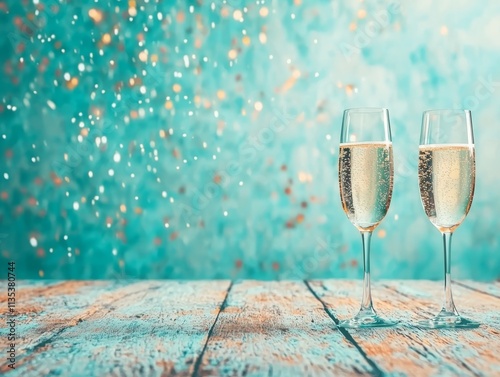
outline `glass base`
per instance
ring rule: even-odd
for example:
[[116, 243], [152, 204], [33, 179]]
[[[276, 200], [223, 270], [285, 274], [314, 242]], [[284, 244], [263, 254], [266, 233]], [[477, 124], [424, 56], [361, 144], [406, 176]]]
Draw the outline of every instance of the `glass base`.
[[343, 328], [349, 328], [353, 329], [366, 328], [385, 327], [389, 327], [397, 325], [400, 321], [393, 321], [382, 318], [378, 316], [374, 310], [360, 310], [358, 314], [354, 318], [347, 320], [342, 321], [336, 326]]
[[424, 328], [434, 329], [449, 328], [476, 328], [480, 326], [480, 323], [472, 321], [462, 317], [456, 312], [449, 312], [442, 310], [437, 316], [431, 319], [427, 320], [417, 321], [416, 326]]

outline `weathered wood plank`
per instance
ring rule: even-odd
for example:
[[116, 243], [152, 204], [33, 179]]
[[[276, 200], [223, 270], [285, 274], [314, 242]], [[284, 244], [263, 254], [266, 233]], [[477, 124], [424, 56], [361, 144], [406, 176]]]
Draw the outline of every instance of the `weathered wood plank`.
[[[53, 288], [59, 286], [68, 286], [69, 282], [67, 281], [47, 280], [43, 281], [29, 280], [20, 280], [15, 283], [16, 299], [20, 299], [17, 301], [28, 301], [34, 297], [38, 297], [42, 296], [46, 293], [50, 295], [50, 291], [51, 293], [60, 288]], [[7, 296], [6, 291], [1, 293], [0, 298], [0, 304], [7, 302]], [[7, 287], [7, 280], [1, 280], [0, 283], [2, 287]], [[5, 312], [5, 307], [3, 304], [0, 308], [0, 312], [3, 313]], [[76, 283], [80, 285], [80, 282]]]
[[[219, 315], [220, 307], [226, 296], [229, 282], [105, 282], [50, 282], [42, 284], [20, 281], [18, 286], [17, 346], [17, 370], [9, 371], [1, 359], [0, 374], [8, 376], [35, 376], [52, 374], [61, 376], [118, 375], [164, 376], [177, 375], [260, 375], [270, 373], [280, 375], [346, 375], [355, 374], [436, 375], [500, 375], [500, 361], [496, 354], [500, 346], [500, 299], [496, 297], [498, 283], [457, 282], [454, 286], [456, 303], [462, 314], [484, 324], [477, 330], [424, 330], [406, 327], [358, 331], [337, 330], [321, 305], [301, 282], [242, 282], [235, 285], [228, 296], [224, 310]], [[377, 309], [383, 314], [409, 321], [431, 316], [438, 311], [442, 293], [442, 283], [422, 281], [387, 281], [374, 286], [374, 295]], [[362, 282], [337, 281], [310, 282], [311, 288], [330, 310], [331, 317], [335, 320], [350, 316], [358, 309]], [[0, 313], [6, 312], [5, 295], [0, 295]], [[6, 331], [2, 328], [0, 333], [3, 340]], [[211, 329], [212, 338], [206, 340]]]
[[454, 284], [474, 290], [480, 292], [488, 294], [497, 298], [500, 298], [500, 282], [486, 283], [479, 282], [468, 280], [461, 281], [454, 281]]
[[[47, 324], [55, 321], [64, 323], [64, 327], [56, 331], [55, 335], [33, 349], [20, 360], [16, 371], [7, 373], [6, 376], [23, 376], [27, 377], [45, 375], [72, 376], [107, 375], [126, 376], [171, 376], [178, 375], [187, 376], [192, 374], [195, 360], [205, 345], [209, 328], [213, 325], [229, 287], [229, 281], [191, 282], [161, 281], [144, 281], [119, 286], [96, 293], [91, 291], [80, 294], [69, 310], [73, 315], [66, 315], [64, 322], [58, 319], [57, 310], [53, 310], [42, 304], [42, 311], [49, 310], [53, 318], [45, 319], [35, 327], [42, 326], [48, 327], [48, 331], [54, 331]], [[106, 286], [114, 285], [109, 282], [102, 282]], [[32, 337], [28, 331], [26, 338]], [[94, 298], [90, 303], [88, 297]]]
[[233, 285], [228, 298], [210, 337], [197, 376], [260, 376], [264, 375], [285, 376], [357, 375], [380, 374], [378, 368], [371, 362], [340, 332], [324, 310], [321, 304], [309, 291], [304, 283], [285, 281], [281, 282], [243, 281]]
[[[19, 280], [15, 281], [16, 289], [22, 289], [27, 288], [31, 289], [35, 287], [41, 287], [48, 286], [56, 284], [61, 283], [61, 281], [48, 279], [44, 280], [32, 280], [22, 279], [24, 280]], [[7, 284], [7, 280], [3, 279], [1, 281], [0, 279], [0, 284], [2, 284], [2, 286], [7, 286], [4, 284]]]
[[[88, 281], [59, 281], [44, 285], [36, 285], [31, 289], [22, 284], [16, 295], [16, 314], [15, 318], [16, 324], [16, 368], [20, 368], [26, 362], [37, 357], [37, 350], [42, 349], [67, 328], [75, 325], [84, 317], [88, 307], [97, 300], [103, 294], [110, 291], [118, 286], [118, 282]], [[11, 371], [14, 375], [19, 374], [7, 367], [7, 363], [1, 359], [0, 373]], [[7, 305], [3, 303], [0, 310], [4, 314], [7, 309]], [[123, 281], [120, 285], [127, 285]]]
[[[460, 284], [455, 283], [452, 285], [454, 300], [457, 308], [461, 315], [468, 317], [483, 324], [488, 324], [482, 330], [487, 330], [490, 326], [493, 330], [495, 335], [500, 329], [500, 317], [498, 313], [500, 309], [500, 300], [492, 295], [465, 287]], [[443, 296], [443, 283], [423, 280], [410, 280], [406, 281], [388, 281], [381, 283], [386, 287], [394, 290], [409, 297], [419, 296], [418, 306], [415, 310], [415, 319], [422, 319], [422, 317], [430, 318], [440, 310]], [[459, 334], [479, 334], [484, 335], [481, 330], [472, 331], [458, 331]], [[428, 309], [421, 311], [424, 304]], [[420, 314], [421, 318], [417, 318]], [[433, 313], [430, 316], [429, 312]]]
[[[498, 375], [500, 371], [500, 360], [492, 351], [500, 349], [500, 333], [498, 320], [492, 320], [500, 308], [500, 301], [483, 294], [455, 286], [456, 300], [463, 313], [483, 323], [491, 319], [491, 325], [482, 325], [479, 329], [469, 330], [426, 330], [402, 325], [396, 328], [391, 328], [355, 331], [349, 330], [354, 339], [366, 353], [382, 369], [390, 374], [403, 375], [447, 376], [466, 375]], [[402, 320], [407, 324], [422, 318], [418, 316], [431, 317], [438, 312], [443, 289], [440, 283], [424, 281], [398, 281], [375, 284], [373, 293], [375, 306], [381, 315]], [[361, 282], [332, 280], [310, 282], [311, 287], [333, 314], [341, 319], [354, 315], [359, 307], [359, 300], [361, 296]]]
[[[16, 348], [18, 359], [22, 357], [24, 353], [46, 342], [56, 334], [68, 326], [75, 324], [84, 310], [100, 295], [112, 287], [111, 283], [80, 281], [54, 281], [47, 284], [35, 284], [32, 288], [21, 282], [16, 289], [15, 319], [16, 323]], [[0, 302], [0, 314], [5, 315], [8, 309], [6, 302], [8, 296], [2, 295]], [[3, 371], [4, 365], [2, 360], [0, 371]]]

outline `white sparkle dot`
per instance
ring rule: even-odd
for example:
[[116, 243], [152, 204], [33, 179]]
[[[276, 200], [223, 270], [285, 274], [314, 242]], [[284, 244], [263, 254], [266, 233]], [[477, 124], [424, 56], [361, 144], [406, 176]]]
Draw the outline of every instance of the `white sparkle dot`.
[[73, 204], [73, 208], [75, 211], [79, 210], [79, 203], [75, 201]]
[[223, 213], [224, 216], [227, 216], [228, 214], [227, 210], [226, 212], [225, 210]]
[[54, 102], [50, 100], [47, 100], [47, 105], [53, 110], [57, 109], [56, 108], [56, 106]]
[[81, 73], [82, 72], [85, 70], [85, 65], [83, 63], [79, 63], [78, 65], [78, 69]]
[[115, 257], [117, 254], [117, 249], [115, 248], [112, 249], [112, 253]]
[[118, 163], [119, 161], [120, 163], [121, 158], [120, 154], [118, 153], [120, 152], [115, 152], [114, 157], [113, 155], [113, 160]]
[[114, 176], [114, 170], [113, 169], [109, 169], [108, 172], [109, 176]]
[[64, 76], [63, 76], [66, 81], [68, 81], [72, 78], [71, 77], [69, 73], [65, 73]]
[[37, 247], [38, 243], [36, 238], [32, 237], [30, 239], [30, 243], [32, 247]]
[[9, 178], [9, 174], [8, 173], [4, 173], [4, 175], [3, 175], [5, 180], [8, 180]]

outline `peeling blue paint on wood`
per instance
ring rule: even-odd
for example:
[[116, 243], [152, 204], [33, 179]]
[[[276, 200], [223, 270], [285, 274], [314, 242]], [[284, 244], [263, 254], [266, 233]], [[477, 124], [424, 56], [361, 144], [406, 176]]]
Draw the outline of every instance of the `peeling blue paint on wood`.
[[[442, 293], [442, 284], [436, 282], [407, 280], [405, 281], [384, 281], [374, 284], [373, 291], [375, 307], [382, 315], [401, 320], [402, 324], [395, 328], [376, 329], [360, 331], [351, 331], [352, 336], [365, 352], [379, 365], [382, 370], [400, 375], [450, 376], [463, 375], [500, 375], [500, 358], [491, 351], [500, 348], [500, 321], [497, 314], [500, 310], [500, 299], [454, 284], [455, 300], [462, 314], [481, 322], [480, 328], [473, 330], [423, 330], [410, 325], [423, 317], [429, 318], [436, 314], [440, 308]], [[332, 313], [342, 319], [354, 315], [358, 308], [358, 301], [361, 296], [362, 285], [359, 281], [311, 281], [311, 286]], [[490, 285], [478, 283], [484, 289]]]
[[[471, 282], [455, 282], [454, 287], [456, 302], [462, 313], [482, 323], [480, 328], [472, 330], [423, 330], [403, 325], [395, 328], [357, 331], [338, 330], [334, 321], [354, 314], [359, 304], [361, 282], [344, 280], [306, 281], [239, 281], [232, 284], [228, 281], [57, 281], [44, 283], [28, 281], [19, 281], [17, 328], [18, 332], [16, 370], [9, 370], [4, 360], [0, 360], [0, 374], [10, 377], [59, 376], [256, 376], [267, 375], [290, 376], [372, 375], [409, 376], [500, 375], [500, 359], [497, 354], [500, 344], [500, 296], [496, 296], [500, 285]], [[400, 319], [405, 323], [436, 313], [441, 299], [441, 283], [426, 281], [383, 281], [374, 284], [374, 301], [381, 314]], [[0, 296], [0, 313], [5, 314], [6, 296]], [[6, 329], [0, 328], [0, 337], [5, 338]]]

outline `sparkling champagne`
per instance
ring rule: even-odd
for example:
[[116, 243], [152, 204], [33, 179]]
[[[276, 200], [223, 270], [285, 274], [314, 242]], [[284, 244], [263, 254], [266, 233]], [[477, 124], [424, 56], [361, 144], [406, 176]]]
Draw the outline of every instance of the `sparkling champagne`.
[[341, 143], [339, 154], [339, 178], [340, 192], [343, 208], [349, 219], [360, 231], [371, 231], [380, 223], [385, 216], [390, 204], [393, 186], [393, 166], [392, 143], [371, 142], [369, 143]]
[[419, 147], [419, 186], [424, 209], [431, 222], [441, 231], [453, 231], [459, 226], [468, 214], [473, 199], [475, 184], [475, 153], [473, 145], [461, 144], [433, 144]]

